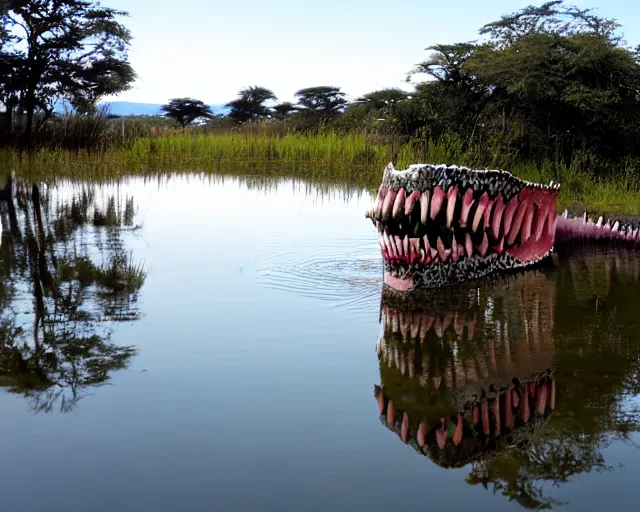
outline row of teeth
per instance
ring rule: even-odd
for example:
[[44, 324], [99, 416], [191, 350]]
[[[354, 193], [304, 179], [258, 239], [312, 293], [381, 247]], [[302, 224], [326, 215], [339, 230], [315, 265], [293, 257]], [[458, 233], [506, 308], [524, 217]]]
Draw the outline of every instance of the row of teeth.
[[[524, 367], [528, 366], [530, 361], [535, 361], [540, 365], [552, 363], [547, 347], [549, 343], [540, 337], [549, 327], [548, 320], [534, 316], [530, 318], [525, 341], [519, 340], [517, 324], [515, 331], [516, 335], [508, 339], [508, 334], [511, 330], [508, 323], [501, 324], [495, 323], [495, 332], [504, 332], [507, 338], [501, 342], [499, 338], [486, 340], [486, 350], [473, 352], [470, 356], [462, 356], [459, 351], [460, 342], [465, 342], [462, 338], [462, 323], [456, 331], [457, 338], [444, 333], [448, 326], [446, 317], [453, 318], [453, 313], [442, 319], [436, 318], [435, 323], [440, 322], [440, 330], [434, 325], [434, 330], [438, 338], [438, 346], [451, 351], [450, 359], [445, 364], [430, 364], [432, 345], [424, 345], [420, 348], [412, 342], [420, 337], [421, 345], [425, 342], [427, 333], [432, 326], [424, 324], [434, 321], [433, 317], [426, 315], [410, 324], [406, 322], [389, 327], [390, 320], [383, 319], [386, 330], [377, 337], [376, 350], [379, 359], [391, 368], [397, 367], [403, 375], [412, 378], [419, 372], [421, 383], [426, 387], [430, 378], [434, 379], [434, 385], [438, 388], [443, 377], [447, 388], [451, 389], [476, 383], [481, 379], [487, 379], [491, 375], [502, 376], [505, 368]], [[469, 341], [473, 340], [477, 329], [483, 334], [483, 325], [477, 326], [475, 320], [466, 323]], [[522, 342], [529, 346], [523, 367], [522, 355], [518, 347]], [[396, 332], [401, 328], [402, 342]], [[439, 350], [433, 354], [438, 359]], [[482, 337], [476, 341], [482, 343]], [[420, 358], [416, 359], [418, 353]]]
[[383, 320], [383, 324], [394, 333], [401, 333], [405, 343], [407, 339], [425, 341], [428, 332], [432, 330], [438, 338], [443, 338], [445, 332], [451, 325], [458, 336], [461, 339], [466, 328], [467, 333], [467, 340], [473, 340], [475, 333], [477, 318], [475, 313], [472, 320], [463, 319], [458, 312], [448, 312], [441, 316], [433, 316], [426, 314], [422, 314], [410, 315], [386, 306]]
[[[435, 220], [446, 203], [446, 224], [449, 229], [452, 225], [454, 214], [458, 201], [461, 201], [461, 216], [457, 223], [461, 227], [467, 227], [470, 212], [477, 203], [477, 208], [471, 222], [472, 229], [474, 233], [484, 218], [484, 228], [492, 227], [495, 235], [503, 214], [508, 212], [515, 214], [520, 201], [517, 196], [506, 202], [500, 193], [492, 200], [486, 191], [478, 199], [474, 199], [472, 189], [468, 187], [462, 195], [456, 185], [446, 191], [439, 187], [422, 192], [416, 190], [407, 195], [405, 188], [400, 188], [397, 192], [381, 187], [374, 207], [366, 213], [367, 217], [377, 220], [387, 221], [390, 217], [394, 219], [405, 217], [410, 218], [414, 208], [420, 208], [420, 222], [426, 225], [429, 220]], [[493, 214], [500, 216], [492, 222]]]
[[[416, 362], [417, 347], [397, 343], [393, 341], [388, 342], [386, 338], [380, 337], [376, 343], [376, 350], [379, 360], [391, 369], [397, 368], [403, 376], [413, 378], [418, 374], [421, 385], [428, 388], [431, 382], [437, 391], [443, 381], [446, 389], [460, 389], [470, 385], [475, 385], [488, 379], [500, 380], [503, 376], [502, 372], [510, 367], [518, 367], [522, 359], [516, 356], [514, 361], [508, 352], [497, 352], [489, 351], [465, 357], [456, 356], [455, 353], [459, 353], [459, 345], [455, 342], [451, 342], [451, 348], [454, 353], [449, 361], [442, 360], [444, 367], [439, 366], [437, 359], [435, 364], [431, 364], [428, 350], [423, 348], [420, 353], [422, 360]], [[535, 347], [536, 354], [534, 361], [552, 364], [552, 360], [542, 343]], [[527, 355], [525, 365], [529, 363], [532, 355]], [[444, 341], [449, 344], [449, 339]]]
[[[484, 257], [489, 253], [489, 242], [485, 232], [482, 244], [475, 247], [468, 233], [465, 237], [465, 245], [459, 244], [453, 237], [451, 247], [446, 247], [439, 236], [435, 247], [430, 246], [427, 234], [420, 238], [409, 238], [407, 234], [403, 239], [397, 235], [389, 236], [386, 232], [378, 233], [379, 244], [385, 260], [391, 263], [406, 262], [413, 265], [419, 263], [427, 264], [439, 262], [444, 263], [450, 260], [454, 262], [466, 257], [471, 258], [474, 254]], [[496, 252], [500, 252], [502, 248], [496, 248]]]
[[[469, 234], [465, 233], [465, 243], [461, 244], [453, 237], [450, 246], [445, 246], [440, 236], [437, 239], [435, 248], [431, 246], [427, 234], [420, 238], [410, 238], [407, 234], [402, 238], [397, 235], [389, 235], [384, 231], [378, 234], [379, 245], [386, 261], [393, 264], [398, 263], [405, 263], [409, 265], [454, 262], [464, 258], [470, 258], [474, 256], [486, 257], [490, 253], [500, 254], [504, 253], [504, 238], [501, 239], [498, 245], [490, 246], [487, 234], [483, 234], [482, 242], [478, 245], [474, 244]], [[533, 235], [533, 240], [537, 242], [543, 235], [541, 228]], [[522, 244], [530, 240], [530, 231], [522, 235]], [[543, 259], [546, 255], [531, 261], [536, 262]], [[552, 228], [554, 224], [549, 222], [547, 227]], [[538, 224], [544, 226], [543, 221]]]
[[[494, 399], [481, 398], [474, 404], [466, 408], [471, 414], [465, 419], [471, 422], [473, 431], [478, 428], [487, 436], [499, 437], [501, 433], [511, 431], [516, 427], [518, 419], [525, 424], [538, 415], [543, 416], [555, 409], [555, 400], [556, 388], [554, 375], [548, 375], [528, 384], [524, 383], [518, 390], [514, 385], [504, 390]], [[411, 420], [407, 411], [396, 411], [393, 400], [385, 395], [383, 388], [376, 386], [375, 396], [378, 403], [378, 410], [381, 416], [381, 421], [400, 436], [403, 442], [412, 444], [415, 438], [419, 451], [423, 452], [427, 443], [429, 429], [426, 419], [421, 419], [417, 429], [410, 426]], [[441, 450], [445, 448], [450, 434], [452, 443], [456, 446], [461, 444], [465, 430], [463, 426], [466, 414], [458, 412], [456, 426], [451, 434], [447, 424], [449, 418], [442, 416], [439, 425], [435, 424], [435, 442]]]
[[558, 226], [558, 231], [561, 236], [566, 233], [571, 235], [572, 238], [583, 236], [586, 238], [614, 238], [631, 241], [640, 241], [640, 226], [635, 227], [631, 224], [622, 224], [618, 221], [612, 222], [608, 219], [605, 223], [605, 219], [601, 216], [595, 221], [584, 212], [583, 217], [574, 216], [571, 220], [566, 209], [562, 215], [562, 220]]
[[[383, 232], [379, 236], [380, 245], [388, 260], [406, 260], [410, 263], [420, 262], [427, 263], [438, 261], [445, 262], [451, 259], [455, 261], [463, 257], [470, 257], [475, 254], [485, 257], [489, 252], [503, 253], [504, 244], [512, 245], [520, 234], [520, 243], [525, 244], [532, 235], [536, 242], [543, 236], [545, 221], [550, 237], [555, 233], [555, 210], [552, 203], [541, 209], [526, 200], [520, 202], [516, 196], [506, 204], [499, 199], [491, 201], [485, 193], [479, 200], [471, 225], [475, 232], [480, 227], [487, 229], [483, 234], [481, 243], [475, 248], [469, 233], [465, 233], [464, 244], [457, 242], [454, 236], [450, 246], [446, 246], [439, 236], [434, 247], [431, 246], [427, 237], [417, 238], [390, 236]], [[391, 211], [391, 202], [389, 198], [393, 197], [392, 217], [397, 218], [401, 212], [408, 217], [415, 206], [420, 205], [421, 214], [420, 221], [425, 225], [429, 219], [434, 220], [444, 206], [445, 195], [441, 189], [436, 188], [432, 197], [429, 191], [421, 193], [414, 192], [406, 199], [403, 188], [396, 194], [389, 191], [383, 201], [379, 201], [374, 212], [369, 212], [368, 216], [385, 219]], [[457, 188], [446, 196], [446, 224], [451, 229], [457, 198]], [[469, 213], [474, 201], [469, 197], [464, 197], [459, 225], [465, 228], [468, 221]], [[496, 239], [500, 238], [496, 245], [490, 247], [487, 231]], [[380, 232], [382, 226], [378, 220], [376, 224]], [[469, 195], [471, 189], [467, 189], [464, 196]], [[504, 236], [500, 237], [500, 230], [504, 230]], [[550, 216], [554, 218], [553, 222], [546, 219]]]

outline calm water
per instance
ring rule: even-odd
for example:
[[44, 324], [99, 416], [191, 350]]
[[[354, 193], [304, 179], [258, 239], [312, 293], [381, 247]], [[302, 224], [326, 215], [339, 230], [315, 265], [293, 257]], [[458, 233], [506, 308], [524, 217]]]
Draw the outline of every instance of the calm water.
[[17, 183], [12, 195], [6, 188], [0, 201], [3, 228], [0, 265], [0, 378], [2, 511], [347, 510], [434, 509], [508, 510], [549, 506], [568, 510], [635, 509], [640, 498], [640, 416], [635, 413], [640, 392], [639, 363], [640, 260], [628, 254], [574, 254], [543, 273], [427, 296], [420, 304], [402, 304], [381, 293], [381, 260], [373, 228], [362, 214], [371, 201], [369, 194], [281, 181], [277, 183], [191, 176], [143, 182], [134, 180], [109, 187], [86, 184], [52, 186]]

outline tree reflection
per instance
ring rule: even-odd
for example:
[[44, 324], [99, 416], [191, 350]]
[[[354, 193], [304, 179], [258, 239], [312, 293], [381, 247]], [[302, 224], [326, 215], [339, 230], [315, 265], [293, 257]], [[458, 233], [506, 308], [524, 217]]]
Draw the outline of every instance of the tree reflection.
[[0, 216], [3, 226], [0, 268], [0, 385], [29, 399], [33, 412], [51, 412], [58, 403], [61, 412], [70, 412], [90, 388], [105, 384], [113, 371], [126, 368], [135, 352], [135, 348], [118, 346], [111, 342], [111, 321], [138, 320], [140, 313], [137, 304], [138, 294], [147, 276], [142, 266], [133, 262], [126, 250], [124, 237], [138, 228], [134, 225], [135, 209], [132, 197], [121, 203], [118, 195], [112, 195], [102, 204], [96, 197], [96, 189], [89, 187], [54, 189], [10, 179], [0, 193]]
[[442, 467], [469, 467], [468, 484], [485, 486], [526, 508], [543, 509], [557, 505], [552, 489], [585, 472], [610, 471], [602, 451], [614, 441], [631, 444], [631, 434], [640, 430], [637, 411], [630, 409], [628, 398], [639, 394], [640, 342], [634, 332], [639, 298], [637, 292], [640, 275], [640, 262], [635, 255], [613, 249], [604, 254], [584, 250], [548, 273], [529, 273], [503, 281], [487, 282], [401, 301], [389, 290], [384, 289], [381, 310], [384, 333], [376, 344], [380, 362], [381, 385], [374, 388], [382, 423], [418, 451]]

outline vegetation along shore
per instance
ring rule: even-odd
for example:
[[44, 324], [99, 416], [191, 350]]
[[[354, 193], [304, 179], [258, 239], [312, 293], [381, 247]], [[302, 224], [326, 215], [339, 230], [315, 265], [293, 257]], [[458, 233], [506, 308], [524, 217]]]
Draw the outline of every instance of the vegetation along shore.
[[[35, 13], [36, 2], [8, 2], [0, 11], [0, 172], [43, 178], [115, 179], [127, 175], [198, 171], [234, 174], [305, 178], [320, 182], [343, 183], [373, 190], [379, 182], [383, 167], [391, 160], [399, 168], [414, 162], [447, 163], [482, 168], [504, 168], [525, 179], [562, 182], [561, 208], [588, 208], [594, 212], [640, 214], [640, 47], [627, 47], [617, 22], [557, 0], [525, 8], [480, 27], [478, 41], [435, 45], [427, 49], [427, 59], [406, 74], [412, 90], [383, 89], [349, 101], [339, 86], [302, 87], [296, 94], [296, 103], [280, 102], [273, 91], [258, 85], [242, 89], [221, 114], [214, 114], [203, 101], [192, 98], [171, 98], [163, 107], [163, 116], [115, 117], [99, 103], [103, 98], [129, 89], [136, 77], [126, 55], [132, 37], [119, 19], [127, 14], [84, 1], [49, 2], [49, 19]], [[99, 37], [97, 51], [80, 52]], [[41, 31], [39, 39], [26, 36]], [[60, 113], [60, 100], [68, 107]]]

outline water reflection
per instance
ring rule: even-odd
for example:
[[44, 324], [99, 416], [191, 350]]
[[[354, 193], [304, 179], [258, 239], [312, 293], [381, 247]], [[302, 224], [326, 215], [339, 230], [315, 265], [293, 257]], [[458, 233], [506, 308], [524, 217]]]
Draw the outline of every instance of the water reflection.
[[9, 179], [0, 193], [0, 216], [2, 223], [0, 271], [0, 385], [29, 399], [33, 412], [51, 412], [57, 405], [62, 413], [72, 410], [89, 388], [105, 384], [113, 371], [125, 368], [135, 353], [134, 347], [119, 347], [110, 341], [110, 324], [115, 321], [134, 321], [140, 317], [136, 299], [146, 277], [143, 267], [133, 261], [123, 240], [123, 232], [137, 229], [134, 223], [136, 212], [133, 198], [124, 199], [113, 193], [104, 201], [98, 200], [96, 188], [89, 185], [65, 189], [66, 193], [44, 186]]
[[528, 272], [517, 277], [421, 296], [411, 303], [399, 300], [390, 290], [383, 290], [381, 309], [381, 334], [377, 343], [381, 383], [374, 391], [381, 422], [402, 440], [443, 468], [468, 466], [467, 484], [481, 484], [528, 508], [549, 508], [558, 503], [552, 489], [582, 472], [610, 470], [601, 451], [617, 439], [629, 443], [630, 433], [640, 430], [637, 418], [629, 399], [640, 392], [638, 376], [640, 345], [635, 329], [634, 313], [640, 305], [638, 289], [640, 266], [637, 256], [622, 251], [582, 250], [562, 255], [565, 261], [547, 273]]

